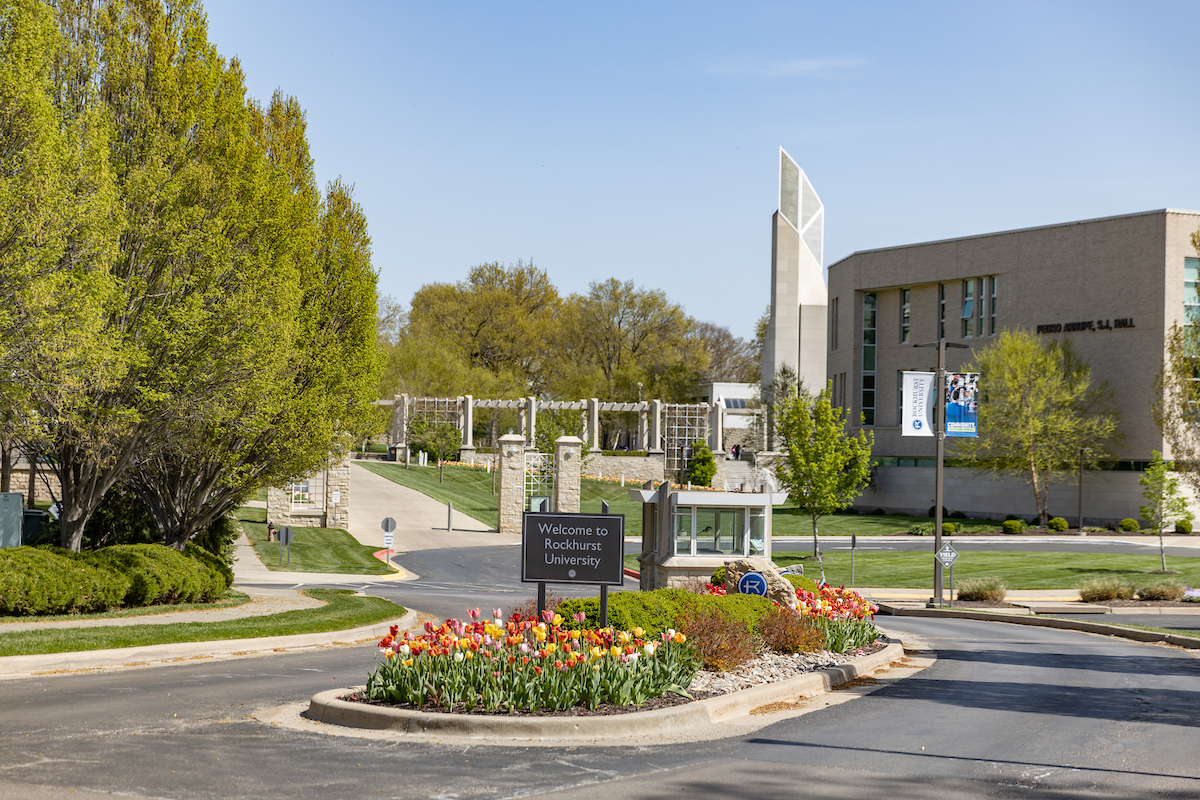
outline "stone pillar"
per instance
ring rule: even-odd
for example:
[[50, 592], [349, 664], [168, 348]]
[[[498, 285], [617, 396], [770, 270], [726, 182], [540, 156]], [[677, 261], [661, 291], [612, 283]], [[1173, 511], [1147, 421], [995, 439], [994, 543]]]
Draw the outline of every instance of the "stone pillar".
[[554, 509], [555, 513], [576, 513], [580, 512], [581, 476], [583, 442], [580, 438], [573, 436], [561, 436], [555, 442], [555, 478]]
[[647, 408], [643, 406], [639, 411], [637, 449], [644, 451], [649, 449], [648, 441]]
[[711, 408], [710, 415], [710, 448], [715, 456], [721, 457], [725, 456], [723, 437], [724, 415], [724, 408], [718, 397], [718, 402], [714, 403]]
[[531, 396], [526, 399], [528, 412], [527, 413], [528, 424], [527, 439], [527, 445], [531, 448], [536, 448], [536, 427], [537, 401], [536, 397]]
[[396, 446], [401, 454], [399, 459], [403, 459], [403, 451], [407, 446], [407, 394], [395, 395], [393, 399], [391, 445]]
[[290, 518], [291, 506], [288, 491], [280, 487], [267, 487], [267, 522], [274, 523], [277, 527], [281, 527], [285, 524], [290, 524]]
[[[326, 518], [325, 527], [346, 530], [349, 526], [350, 465], [348, 460], [344, 460], [326, 469], [326, 473], [324, 506], [326, 511]], [[334, 492], [338, 492], [338, 502], [334, 504]]]
[[599, 402], [597, 398], [588, 399], [588, 422], [589, 444], [589, 452], [593, 453], [597, 453], [601, 452], [600, 441], [599, 418]]
[[659, 400], [653, 400], [651, 404], [650, 429], [650, 438], [648, 452], [653, 453], [663, 453], [662, 440], [663, 403]]
[[499, 495], [498, 500], [499, 512], [498, 529], [500, 533], [521, 534], [522, 514], [525, 504], [524, 489], [525, 467], [525, 438], [519, 434], [507, 434], [499, 438]]
[[472, 458], [476, 449], [473, 443], [473, 396], [467, 395], [460, 399], [460, 421], [462, 433], [462, 445], [460, 449], [463, 453], [460, 457], [459, 461], [466, 461]]

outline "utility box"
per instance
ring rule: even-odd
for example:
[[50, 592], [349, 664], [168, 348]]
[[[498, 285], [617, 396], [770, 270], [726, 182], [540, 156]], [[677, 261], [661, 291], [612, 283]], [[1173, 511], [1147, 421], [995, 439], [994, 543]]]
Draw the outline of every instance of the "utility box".
[[7, 547], [18, 547], [22, 545], [22, 533], [24, 518], [24, 498], [21, 493], [5, 492], [0, 494], [0, 548]]

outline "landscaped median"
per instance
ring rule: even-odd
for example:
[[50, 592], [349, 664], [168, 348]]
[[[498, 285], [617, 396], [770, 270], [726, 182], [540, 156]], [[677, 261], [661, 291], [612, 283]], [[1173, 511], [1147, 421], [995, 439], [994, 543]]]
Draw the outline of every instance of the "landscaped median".
[[840, 665], [781, 681], [671, 707], [616, 715], [586, 716], [505, 716], [440, 713], [374, 706], [340, 699], [366, 687], [334, 689], [315, 695], [310, 702], [307, 718], [324, 723], [363, 729], [390, 731], [402, 734], [432, 734], [470, 738], [616, 739], [636, 735], [659, 735], [680, 733], [704, 725], [732, 720], [773, 704], [794, 702], [868, 675], [903, 658], [903, 648], [898, 641], [889, 639], [881, 650]]

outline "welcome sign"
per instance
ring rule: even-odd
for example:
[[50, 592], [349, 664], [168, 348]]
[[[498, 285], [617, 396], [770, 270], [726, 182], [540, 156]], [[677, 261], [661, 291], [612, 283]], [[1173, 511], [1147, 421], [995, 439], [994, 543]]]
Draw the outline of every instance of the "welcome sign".
[[624, 514], [605, 515], [527, 512], [523, 515], [522, 538], [522, 582], [622, 585], [624, 577]]

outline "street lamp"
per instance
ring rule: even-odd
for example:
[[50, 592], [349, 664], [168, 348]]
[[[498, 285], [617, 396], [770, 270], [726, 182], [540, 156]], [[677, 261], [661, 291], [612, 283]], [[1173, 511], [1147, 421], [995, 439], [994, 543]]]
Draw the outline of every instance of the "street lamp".
[[1093, 448], [1080, 447], [1078, 490], [1078, 533], [1083, 536], [1083, 485], [1084, 463], [1084, 454], [1091, 451]]
[[641, 381], [637, 382], [638, 390], [638, 402], [640, 403], [642, 400], [642, 391], [643, 385]]

